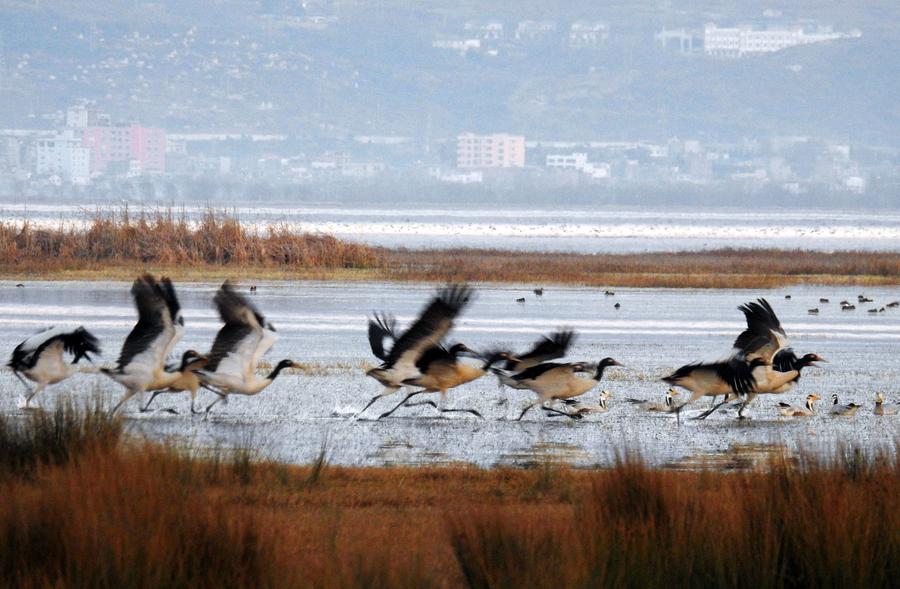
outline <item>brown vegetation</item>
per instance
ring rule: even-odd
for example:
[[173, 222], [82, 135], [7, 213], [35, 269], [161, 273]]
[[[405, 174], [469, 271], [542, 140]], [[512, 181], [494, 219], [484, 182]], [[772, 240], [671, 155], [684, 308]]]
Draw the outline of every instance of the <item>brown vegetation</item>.
[[[731, 473], [653, 471], [633, 457], [608, 470], [584, 471], [543, 466], [530, 470], [455, 468], [360, 469], [328, 467], [324, 460], [303, 469], [252, 459], [247, 451], [198, 454], [136, 442], [116, 442], [121, 423], [94, 409], [83, 415], [69, 408], [15, 425], [10, 417], [0, 418], [0, 458], [14, 445], [19, 456], [33, 448], [34, 460], [0, 460], [0, 585], [14, 587], [590, 587], [891, 587], [900, 573], [900, 465], [895, 447], [870, 458], [838, 451], [831, 460], [774, 461], [766, 470]], [[41, 451], [53, 437], [69, 441], [67, 453]]]
[[107, 265], [158, 266], [225, 266], [243, 268], [363, 268], [375, 265], [379, 261], [374, 249], [365, 246], [341, 241], [329, 236], [315, 235], [296, 235], [283, 226], [273, 225], [260, 232], [249, 231], [235, 218], [213, 210], [207, 211], [196, 225], [192, 225], [184, 215], [176, 215], [171, 209], [150, 214], [142, 212], [134, 217], [127, 208], [107, 214], [98, 212], [85, 229], [63, 224], [54, 229], [37, 229], [28, 224], [0, 223], [0, 265], [11, 271], [17, 269], [44, 272], [60, 269], [103, 267]]
[[0, 223], [0, 273], [14, 279], [51, 277], [56, 279], [129, 278], [142, 271], [166, 273], [177, 279], [218, 279], [232, 275], [260, 279], [374, 279], [409, 281], [509, 282], [535, 284], [574, 284], [598, 286], [759, 288], [802, 283], [871, 285], [900, 284], [900, 253], [846, 251], [829, 253], [795, 250], [763, 250], [727, 249], [699, 252], [624, 254], [582, 254], [540, 253], [469, 249], [416, 251], [376, 248], [342, 241], [328, 236], [292, 233], [289, 228], [276, 224], [258, 232], [245, 228], [237, 219], [219, 211], [208, 210], [196, 226], [171, 210], [133, 215], [125, 209], [111, 213], [98, 212], [85, 229], [63, 224], [54, 229], [37, 229], [28, 224]]

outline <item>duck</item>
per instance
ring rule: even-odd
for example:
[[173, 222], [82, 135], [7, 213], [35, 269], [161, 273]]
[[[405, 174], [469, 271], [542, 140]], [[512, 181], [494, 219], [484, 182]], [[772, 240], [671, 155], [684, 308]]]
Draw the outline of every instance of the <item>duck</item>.
[[637, 405], [642, 410], [653, 412], [664, 412], [668, 413], [676, 410], [675, 399], [674, 398], [681, 393], [673, 388], [669, 388], [666, 393], [664, 402], [660, 403], [649, 400], [642, 400], [633, 398], [625, 399], [630, 403]]
[[856, 413], [856, 412], [861, 406], [854, 403], [842, 404], [839, 403], [838, 395], [836, 393], [832, 395], [832, 406], [830, 410], [831, 415], [838, 416], [851, 416]]
[[805, 406], [794, 406], [780, 401], [777, 406], [779, 414], [786, 417], [807, 416], [811, 416], [815, 415], [814, 402], [821, 399], [818, 395], [813, 393], [807, 396]]
[[819, 310], [818, 308], [810, 308], [812, 309], [808, 309], [808, 314], [813, 315], [818, 315], [820, 311]]
[[822, 297], [824, 298], [819, 298], [819, 303], [826, 304], [830, 302], [828, 298], [826, 298]]
[[[570, 417], [576, 419], [581, 419], [590, 414], [595, 413], [601, 414], [609, 411], [608, 401], [612, 398], [612, 394], [608, 391], [604, 390], [600, 393], [597, 405], [583, 405], [577, 402], [575, 403], [575, 407], [571, 410], [564, 412]], [[554, 417], [564, 413], [551, 410], [545, 407], [545, 412], [548, 417]]]
[[900, 413], [900, 405], [895, 403], [891, 404], [885, 404], [885, 397], [883, 393], [877, 391], [875, 398], [875, 403], [874, 414], [879, 416], [894, 415]]

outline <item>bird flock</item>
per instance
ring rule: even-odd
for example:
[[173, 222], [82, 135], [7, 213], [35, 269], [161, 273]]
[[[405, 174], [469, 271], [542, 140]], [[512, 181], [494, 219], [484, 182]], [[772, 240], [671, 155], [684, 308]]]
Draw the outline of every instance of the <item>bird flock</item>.
[[[25, 403], [26, 408], [37, 393], [49, 385], [57, 383], [78, 372], [100, 372], [125, 388], [124, 396], [112, 409], [113, 414], [134, 396], [150, 391], [151, 397], [141, 411], [146, 411], [157, 394], [168, 392], [188, 392], [191, 397], [191, 413], [196, 413], [195, 400], [200, 388], [213, 392], [217, 398], [205, 408], [207, 414], [218, 402], [227, 402], [229, 395], [256, 395], [272, 383], [284, 369], [294, 367], [294, 362], [287, 359], [281, 361], [264, 378], [257, 375], [261, 357], [278, 341], [275, 329], [246, 297], [237, 292], [233, 284], [226, 281], [215, 295], [213, 302], [224, 324], [218, 332], [208, 353], [203, 355], [193, 350], [185, 350], [178, 364], [167, 364], [167, 360], [184, 333], [185, 325], [175, 288], [168, 278], [157, 280], [152, 275], [143, 275], [133, 282], [131, 293], [139, 319], [125, 339], [115, 366], [98, 368], [79, 366], [79, 359], [91, 360], [91, 354], [100, 355], [98, 339], [83, 327], [73, 329], [51, 328], [35, 334], [19, 344], [14, 350], [8, 366], [28, 390]], [[26, 379], [36, 383], [32, 389]], [[72, 356], [71, 362], [66, 361], [67, 354]]]
[[[189, 393], [191, 414], [206, 413], [233, 395], [256, 395], [266, 389], [284, 370], [300, 366], [286, 358], [266, 372], [263, 357], [279, 339], [275, 328], [229, 280], [221, 285], [212, 301], [223, 323], [206, 354], [188, 348], [176, 362], [169, 361], [186, 328], [174, 284], [167, 278], [158, 279], [148, 274], [135, 279], [130, 292], [139, 318], [125, 340], [114, 366], [95, 367], [92, 356], [101, 355], [100, 341], [84, 327], [51, 327], [31, 336], [15, 347], [8, 366], [26, 389], [25, 408], [40, 391], [77, 373], [100, 373], [124, 387], [124, 394], [112, 410], [113, 414], [132, 398], [149, 392], [150, 399], [138, 409], [147, 412], [154, 399], [162, 393]], [[381, 363], [365, 372], [384, 388], [353, 416], [360, 419], [379, 400], [405, 390], [401, 401], [374, 417], [382, 420], [404, 407], [429, 406], [439, 414], [464, 413], [483, 419], [478, 409], [447, 407], [447, 396], [451, 390], [488, 375], [495, 377], [500, 387], [532, 392], [533, 400], [523, 407], [516, 420], [522, 420], [528, 412], [538, 406], [548, 418], [563, 416], [577, 421], [591, 414], [609, 412], [612, 394], [603, 390], [596, 405], [584, 402], [585, 395], [599, 385], [606, 370], [624, 366], [611, 356], [595, 361], [561, 362], [578, 336], [571, 329], [561, 329], [540, 338], [531, 348], [520, 353], [507, 349], [474, 350], [462, 343], [448, 343], [455, 321], [475, 299], [475, 290], [467, 285], [450, 285], [438, 290], [411, 324], [401, 332], [396, 319], [388, 313], [374, 313], [368, 322], [368, 340], [372, 353]], [[643, 411], [680, 414], [684, 408], [704, 396], [713, 398], [711, 407], [692, 418], [704, 419], [728, 403], [742, 420], [746, 407], [760, 395], [782, 395], [798, 385], [803, 369], [826, 360], [814, 353], [796, 355], [772, 306], [763, 298], [739, 306], [747, 325], [721, 361], [688, 363], [660, 379], [670, 386], [662, 402], [632, 398], [625, 400]], [[809, 394], [803, 407], [780, 402], [774, 406], [780, 415], [788, 417], [814, 416], [819, 395]], [[874, 415], [896, 415], [900, 408], [878, 392], [875, 401]], [[838, 416], [852, 416], [861, 407], [853, 403], [842, 404], [835, 393], [829, 413]], [[202, 413], [196, 409], [196, 399], [202, 388], [215, 396]], [[678, 403], [679, 388], [690, 394], [686, 400]], [[438, 392], [437, 401], [419, 396]], [[539, 297], [544, 295], [543, 287], [532, 292]]]

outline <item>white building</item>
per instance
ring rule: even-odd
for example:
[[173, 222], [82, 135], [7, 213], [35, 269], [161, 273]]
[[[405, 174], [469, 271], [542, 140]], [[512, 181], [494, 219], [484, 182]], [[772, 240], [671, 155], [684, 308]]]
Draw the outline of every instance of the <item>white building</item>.
[[574, 153], [570, 154], [552, 154], [546, 156], [546, 166], [551, 168], [562, 169], [569, 169], [582, 170], [588, 162], [586, 153]]
[[478, 39], [437, 39], [432, 42], [432, 47], [440, 49], [445, 49], [452, 50], [464, 55], [470, 51], [478, 51], [481, 47], [481, 41]]
[[609, 27], [606, 23], [600, 22], [577, 21], [571, 25], [568, 37], [568, 45], [572, 48], [587, 48], [596, 47], [604, 44], [608, 40], [609, 32]]
[[42, 138], [35, 142], [35, 170], [38, 175], [57, 175], [76, 184], [85, 184], [90, 182], [90, 149], [82, 146], [81, 137], [76, 137], [74, 132], [69, 129], [50, 138]]
[[857, 30], [846, 33], [836, 33], [829, 27], [820, 27], [812, 32], [808, 32], [801, 27], [778, 28], [755, 30], [747, 24], [735, 27], [720, 27], [714, 23], [708, 23], [704, 29], [704, 51], [707, 55], [721, 57], [742, 57], [748, 55], [755, 55], [779, 51], [791, 47], [840, 39], [861, 37], [861, 33]]
[[527, 20], [518, 22], [515, 34], [515, 41], [531, 43], [542, 42], [551, 38], [556, 33], [556, 23], [552, 21], [538, 21]]
[[495, 21], [482, 23], [475, 21], [470, 21], [465, 23], [464, 30], [469, 34], [471, 34], [485, 41], [499, 41], [503, 39], [504, 35], [504, 25], [500, 22]]
[[86, 105], [79, 105], [67, 109], [66, 116], [66, 126], [72, 128], [81, 128], [103, 126], [111, 126], [111, 118], [109, 114], [100, 112], [96, 109], [87, 107]]

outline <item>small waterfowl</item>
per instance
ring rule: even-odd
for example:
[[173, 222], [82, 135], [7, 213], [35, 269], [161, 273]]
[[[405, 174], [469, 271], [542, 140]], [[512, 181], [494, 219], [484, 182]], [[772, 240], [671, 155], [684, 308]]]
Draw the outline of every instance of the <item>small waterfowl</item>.
[[796, 406], [781, 402], [778, 403], [778, 411], [780, 415], [788, 417], [805, 416], [811, 416], [815, 415], [814, 402], [821, 399], [817, 394], [811, 394], [806, 397], [805, 406]]
[[527, 300], [523, 297], [519, 297], [521, 298], [517, 298], [516, 301], [517, 303], [524, 304], [526, 301]]
[[[368, 324], [368, 338], [372, 352], [383, 364], [367, 371], [366, 375], [376, 380], [385, 387], [382, 393], [375, 395], [357, 415], [361, 414], [380, 398], [394, 393], [407, 385], [403, 382], [421, 376], [417, 364], [426, 352], [440, 343], [452, 328], [455, 318], [473, 300], [474, 291], [466, 285], [453, 285], [446, 288], [441, 289], [422, 311], [416, 321], [401, 335], [397, 335], [396, 322], [392, 317], [384, 315], [380, 316], [376, 315]], [[392, 346], [388, 352], [385, 347], [385, 340], [390, 340]]]
[[[62, 381], [79, 372], [97, 372], [94, 367], [79, 366], [78, 362], [83, 358], [91, 361], [90, 354], [100, 354], [99, 340], [83, 327], [51, 327], [31, 336], [16, 346], [7, 365], [26, 388], [25, 408], [27, 408], [32, 398], [48, 386]], [[25, 378], [35, 383], [34, 389], [28, 386]], [[71, 363], [65, 360], [66, 353], [72, 356]]]
[[840, 404], [837, 394], [832, 394], [832, 406], [830, 410], [830, 414], [837, 416], [851, 416], [856, 413], [856, 412], [861, 406], [854, 403]]
[[865, 303], [874, 302], [874, 299], [865, 296], [861, 294], [857, 297], [859, 303]]
[[544, 411], [548, 417], [552, 417], [564, 415], [574, 419], [581, 419], [590, 414], [595, 413], [603, 414], [609, 411], [609, 407], [608, 403], [612, 396], [610, 392], [605, 390], [600, 393], [597, 405], [584, 405], [574, 400], [575, 407], [568, 411], [560, 412], [544, 407]]
[[544, 288], [537, 288], [533, 290], [534, 294], [539, 297], [542, 297], [544, 293]]
[[856, 309], [855, 305], [849, 304], [845, 305], [841, 306], [842, 311], [852, 311]]
[[664, 412], [668, 413], [676, 410], [675, 401], [674, 397], [680, 394], [675, 388], [669, 388], [666, 393], [664, 403], [655, 402], [650, 400], [642, 400], [633, 398], [625, 399], [630, 403], [637, 405], [639, 409], [652, 412]]
[[808, 309], [808, 314], [813, 315], [818, 315], [819, 313], [819, 309], [817, 308], [810, 308], [812, 309]]
[[[601, 360], [589, 378], [583, 378], [577, 374], [591, 371], [585, 363], [571, 363], [563, 364], [550, 362], [538, 365], [510, 377], [523, 384], [537, 394], [537, 400], [525, 407], [517, 419], [521, 420], [530, 409], [537, 405], [541, 405], [545, 410], [559, 411], [545, 406], [548, 401], [572, 399], [586, 393], [592, 389], [599, 383], [606, 368], [612, 366], [622, 366], [618, 361], [608, 357]], [[565, 412], [558, 412], [569, 417], [573, 417]]]
[[887, 308], [895, 308], [900, 307], [900, 301], [894, 301], [892, 302], [887, 304], [886, 307]]
[[819, 303], [821, 303], [826, 304], [830, 302], [828, 298], [819, 298]]
[[874, 414], [879, 416], [894, 415], [900, 413], [900, 405], [894, 403], [890, 404], [886, 404], [884, 394], [880, 392], [877, 392], [875, 398], [875, 403]]
[[621, 304], [618, 302], [614, 304], [614, 308], [617, 310], [621, 308]]
[[791, 300], [792, 298], [792, 296], [788, 294], [787, 296], [786, 294], [784, 298], [787, 300]]
[[609, 290], [605, 290], [604, 293], [605, 296], [614, 296], [615, 294], [615, 292]]

